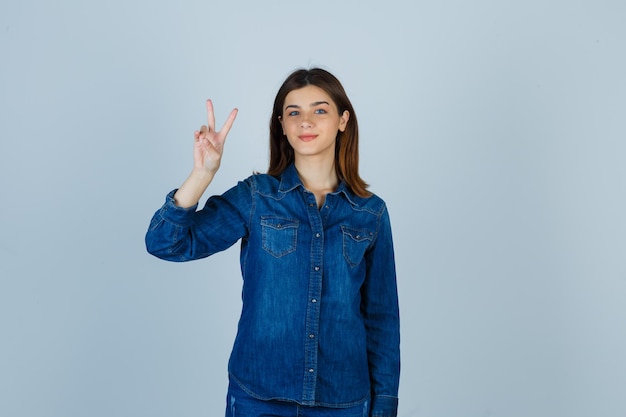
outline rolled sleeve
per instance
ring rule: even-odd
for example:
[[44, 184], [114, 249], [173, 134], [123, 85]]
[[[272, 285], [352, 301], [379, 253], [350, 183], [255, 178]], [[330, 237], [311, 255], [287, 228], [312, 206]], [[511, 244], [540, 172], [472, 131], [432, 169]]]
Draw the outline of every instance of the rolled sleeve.
[[182, 227], [186, 227], [191, 223], [193, 216], [197, 209], [198, 204], [188, 208], [179, 207], [175, 203], [174, 196], [177, 191], [177, 188], [168, 193], [164, 205], [156, 212], [156, 217]]
[[149, 253], [159, 258], [170, 261], [180, 262], [203, 258], [228, 248], [247, 234], [249, 213], [251, 202], [251, 189], [249, 181], [242, 181], [222, 195], [210, 197], [202, 209], [198, 211], [197, 205], [187, 208], [178, 207], [173, 200], [176, 189], [167, 194], [165, 203], [161, 207], [153, 216], [145, 237], [146, 248]]

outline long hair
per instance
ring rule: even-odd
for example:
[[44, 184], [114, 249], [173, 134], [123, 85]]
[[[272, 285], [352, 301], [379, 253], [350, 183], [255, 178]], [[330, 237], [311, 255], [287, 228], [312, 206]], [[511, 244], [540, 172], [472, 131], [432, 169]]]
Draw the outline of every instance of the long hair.
[[321, 88], [331, 97], [341, 115], [345, 111], [349, 111], [349, 118], [344, 132], [338, 132], [335, 147], [335, 168], [338, 179], [344, 182], [357, 196], [366, 197], [371, 195], [364, 180], [359, 176], [358, 169], [359, 156], [358, 147], [358, 123], [353, 107], [343, 87], [337, 78], [328, 71], [318, 68], [300, 69], [290, 74], [279, 89], [275, 98], [270, 124], [270, 160], [268, 174], [277, 177], [293, 162], [295, 158], [293, 149], [284, 134], [280, 121], [286, 96], [292, 91], [311, 85]]

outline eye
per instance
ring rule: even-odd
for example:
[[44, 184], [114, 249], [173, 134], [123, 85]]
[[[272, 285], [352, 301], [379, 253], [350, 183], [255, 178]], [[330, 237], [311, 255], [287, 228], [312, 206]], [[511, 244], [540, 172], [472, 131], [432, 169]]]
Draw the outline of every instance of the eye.
[[299, 114], [299, 111], [294, 110], [294, 111], [289, 112], [288, 115], [289, 116], [295, 116]]
[[325, 114], [328, 112], [324, 109], [319, 108], [321, 109], [315, 109], [315, 114]]

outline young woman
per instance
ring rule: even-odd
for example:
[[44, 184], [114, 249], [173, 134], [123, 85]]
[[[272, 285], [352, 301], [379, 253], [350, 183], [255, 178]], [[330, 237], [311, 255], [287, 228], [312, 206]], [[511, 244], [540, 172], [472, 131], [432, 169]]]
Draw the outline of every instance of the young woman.
[[268, 173], [252, 175], [220, 196], [211, 196], [202, 210], [196, 210], [198, 202], [218, 170], [226, 137], [236, 117], [237, 109], [232, 111], [220, 132], [216, 131], [212, 102], [207, 100], [208, 124], [195, 132], [194, 165], [192, 172], [180, 188], [169, 193], [163, 206], [155, 213], [146, 236], [147, 250], [156, 257], [172, 261], [185, 261], [202, 258], [226, 249], [241, 239], [241, 267], [243, 278], [243, 308], [229, 364], [229, 385], [226, 416], [396, 416], [400, 365], [398, 300], [391, 228], [385, 203], [366, 189], [367, 185], [358, 175], [358, 128], [355, 112], [340, 82], [327, 71], [315, 68], [295, 71], [285, 81], [277, 93], [270, 123], [270, 161]]

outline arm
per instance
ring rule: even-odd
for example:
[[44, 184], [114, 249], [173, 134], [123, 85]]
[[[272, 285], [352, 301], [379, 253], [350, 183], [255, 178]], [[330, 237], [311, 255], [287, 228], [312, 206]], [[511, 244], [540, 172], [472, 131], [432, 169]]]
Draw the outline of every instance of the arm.
[[241, 210], [246, 201], [246, 186], [242, 183], [220, 197], [211, 197], [201, 212], [196, 212], [197, 203], [212, 180], [220, 165], [225, 140], [237, 114], [237, 108], [231, 112], [221, 131], [216, 132], [214, 127], [215, 123], [212, 101], [206, 100], [208, 126], [202, 126], [199, 131], [194, 132], [194, 166], [192, 172], [179, 189], [168, 194], [165, 204], [153, 216], [145, 239], [148, 252], [160, 258], [175, 261], [184, 261], [204, 257], [228, 247], [238, 240], [245, 232], [245, 222], [241, 221]]
[[179, 262], [203, 258], [228, 248], [248, 233], [248, 221], [252, 203], [253, 178], [240, 182], [221, 196], [213, 196], [208, 199], [203, 209], [196, 212], [197, 205], [187, 208], [179, 207], [174, 200], [175, 190], [169, 193], [164, 204], [153, 216], [145, 238], [146, 248], [149, 253], [161, 259]]
[[370, 415], [374, 417], [393, 417], [397, 415], [398, 394], [400, 367], [400, 341], [398, 300], [393, 245], [389, 218], [386, 207], [381, 215], [378, 234], [372, 247], [366, 254], [368, 266], [366, 280], [362, 290], [362, 311], [364, 318], [367, 336], [367, 346], [372, 396], [372, 405]]

